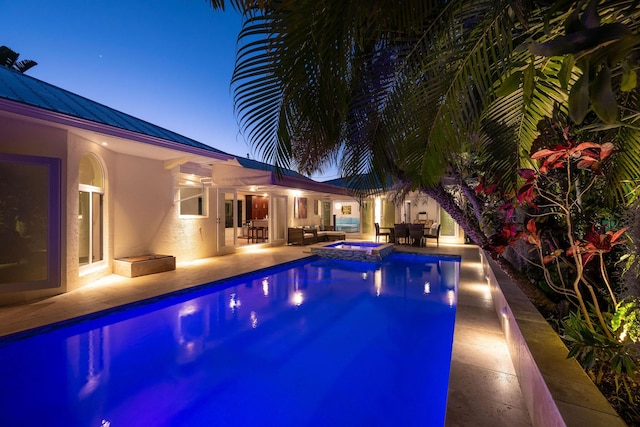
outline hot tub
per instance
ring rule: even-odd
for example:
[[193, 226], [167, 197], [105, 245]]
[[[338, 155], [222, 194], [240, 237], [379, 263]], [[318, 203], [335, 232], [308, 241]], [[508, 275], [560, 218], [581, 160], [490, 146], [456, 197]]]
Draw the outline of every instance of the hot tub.
[[311, 247], [312, 253], [325, 258], [344, 259], [348, 260], [367, 261], [373, 262], [381, 260], [393, 251], [393, 244], [389, 243], [381, 243], [358, 241], [342, 241]]

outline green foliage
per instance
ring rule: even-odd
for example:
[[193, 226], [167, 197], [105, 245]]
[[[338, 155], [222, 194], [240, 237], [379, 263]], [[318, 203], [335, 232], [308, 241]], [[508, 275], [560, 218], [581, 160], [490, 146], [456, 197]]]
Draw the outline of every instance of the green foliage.
[[579, 124], [583, 122], [588, 112], [589, 102], [589, 77], [588, 73], [584, 73], [573, 85], [568, 98], [569, 106], [569, 115], [574, 122]]
[[619, 336], [621, 340], [629, 339], [633, 342], [638, 342], [640, 339], [640, 297], [629, 297], [619, 303], [611, 321], [611, 325], [614, 332], [619, 332]]
[[592, 330], [584, 319], [577, 313], [572, 313], [561, 323], [563, 331], [562, 337], [569, 347], [568, 358], [574, 357], [581, 365], [589, 375], [596, 385], [602, 385], [604, 379], [612, 378], [615, 385], [616, 398], [628, 406], [633, 407], [638, 403], [636, 393], [637, 386], [635, 382], [638, 374], [638, 355], [634, 348], [606, 335], [601, 329]]
[[624, 92], [628, 92], [636, 88], [637, 84], [637, 74], [635, 70], [634, 70], [625, 62], [623, 65], [623, 74], [621, 84], [621, 90]]

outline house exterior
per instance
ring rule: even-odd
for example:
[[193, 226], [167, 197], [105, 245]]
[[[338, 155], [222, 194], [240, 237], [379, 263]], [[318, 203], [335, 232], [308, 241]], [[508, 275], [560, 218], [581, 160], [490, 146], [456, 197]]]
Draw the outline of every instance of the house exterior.
[[419, 207], [409, 201], [397, 206], [386, 194], [359, 201], [350, 196], [344, 182], [317, 182], [290, 170], [278, 174], [272, 166], [255, 160], [237, 157], [5, 67], [0, 67], [0, 305], [39, 298], [74, 290], [113, 273], [120, 260], [143, 255], [170, 255], [180, 262], [227, 254], [250, 247], [286, 244], [290, 227], [332, 228], [354, 237], [373, 237], [375, 221], [389, 227], [398, 222], [409, 222], [424, 211], [432, 218], [443, 216], [434, 201], [425, 200]]
[[[443, 208], [434, 200], [423, 193], [418, 191], [409, 192], [400, 202], [396, 200], [393, 190], [394, 185], [391, 181], [385, 186], [392, 190], [386, 191], [381, 188], [369, 188], [368, 193], [372, 195], [367, 197], [357, 204], [359, 223], [359, 232], [364, 236], [375, 235], [375, 222], [383, 228], [389, 229], [394, 227], [394, 224], [403, 223], [436, 223], [441, 224], [440, 235], [440, 242], [451, 244], [465, 244], [465, 235], [463, 230]], [[345, 188], [349, 187], [350, 183], [343, 178], [339, 178], [325, 183]], [[337, 199], [334, 204], [334, 209], [339, 215], [341, 200]], [[348, 200], [343, 203], [350, 204]]]
[[[349, 199], [344, 188], [316, 182], [288, 170], [279, 178], [271, 166], [248, 159], [239, 158], [5, 67], [0, 67], [0, 304], [29, 300], [74, 290], [114, 272], [114, 260], [146, 254], [170, 254], [179, 262], [229, 253], [248, 243], [262, 245], [286, 244], [287, 227], [315, 225], [330, 221], [322, 215], [334, 198]], [[262, 234], [253, 240], [247, 233], [255, 221]]]

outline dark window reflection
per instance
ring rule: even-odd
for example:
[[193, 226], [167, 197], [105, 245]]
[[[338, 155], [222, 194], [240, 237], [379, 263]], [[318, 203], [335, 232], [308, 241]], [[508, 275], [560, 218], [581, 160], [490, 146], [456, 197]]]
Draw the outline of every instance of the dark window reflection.
[[55, 210], [56, 195], [60, 192], [58, 175], [59, 167], [59, 160], [26, 156], [0, 155], [0, 243], [0, 284], [35, 282], [46, 282], [47, 287], [52, 285], [52, 271], [53, 257], [58, 254], [52, 254], [51, 250], [58, 242], [52, 239], [59, 226], [51, 224], [53, 219], [58, 222], [59, 218], [52, 219], [51, 215]]

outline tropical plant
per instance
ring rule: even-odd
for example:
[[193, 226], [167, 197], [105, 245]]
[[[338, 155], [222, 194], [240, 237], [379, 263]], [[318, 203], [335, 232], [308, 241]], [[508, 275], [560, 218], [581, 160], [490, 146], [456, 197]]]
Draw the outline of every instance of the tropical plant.
[[562, 323], [562, 337], [569, 348], [568, 358], [575, 357], [596, 385], [603, 387], [606, 381], [612, 382], [613, 394], [608, 398], [612, 405], [620, 411], [625, 413], [625, 418], [635, 424], [640, 421], [640, 413], [637, 409], [638, 401], [638, 386], [636, 382], [638, 373], [638, 354], [634, 347], [627, 345], [619, 340], [611, 337], [611, 329], [605, 333], [599, 328], [594, 332], [579, 314], [571, 313]]
[[[568, 357], [575, 357], [592, 379], [607, 395], [611, 403], [632, 423], [640, 422], [640, 414], [637, 410], [638, 396], [638, 358], [637, 343], [640, 338], [640, 307], [637, 296], [617, 301], [622, 287], [610, 278], [611, 260], [607, 259], [616, 247], [624, 244], [625, 228], [614, 229], [615, 221], [609, 221], [589, 199], [590, 193], [598, 190], [598, 183], [603, 180], [611, 162], [615, 161], [614, 148], [609, 142], [599, 143], [579, 141], [565, 128], [555, 133], [546, 131], [532, 144], [537, 150], [530, 157], [540, 163], [538, 169], [520, 169], [521, 185], [512, 195], [513, 200], [502, 204], [503, 228], [491, 240], [499, 254], [518, 242], [525, 241], [531, 249], [528, 253], [522, 252], [524, 259], [532, 266], [541, 270], [548, 289], [576, 305], [578, 309], [560, 323], [560, 334], [569, 348]], [[497, 189], [480, 186], [480, 190], [495, 193]], [[526, 215], [517, 214], [525, 209]]]
[[616, 311], [611, 321], [611, 324], [613, 331], [618, 333], [619, 340], [623, 341], [627, 340], [636, 343], [640, 341], [640, 297], [636, 296], [631, 296], [618, 303], [616, 307]]
[[[555, 134], [551, 132], [542, 135], [534, 142], [545, 146], [531, 155], [532, 160], [541, 160], [540, 168], [518, 170], [524, 182], [514, 195], [516, 200], [504, 206], [505, 220], [503, 230], [492, 239], [497, 252], [502, 253], [507, 245], [513, 244], [519, 239], [524, 239], [536, 254], [537, 263], [530, 262], [543, 270], [545, 280], [549, 288], [578, 305], [585, 321], [591, 330], [595, 331], [588, 309], [590, 303], [602, 330], [611, 337], [603, 311], [601, 302], [604, 296], [613, 307], [617, 306], [616, 290], [610, 280], [604, 256], [612, 250], [614, 246], [625, 243], [622, 237], [626, 227], [618, 230], [609, 229], [604, 225], [606, 218], [601, 218], [582, 202], [586, 196], [603, 176], [607, 161], [614, 149], [612, 143], [581, 142], [571, 135], [569, 129], [565, 128]], [[514, 206], [529, 206], [529, 220], [519, 228], [514, 218]], [[586, 216], [591, 226], [580, 228], [576, 219], [579, 215]], [[593, 259], [598, 259], [598, 267], [588, 270]], [[583, 297], [586, 292], [589, 296], [589, 302]], [[554, 230], [555, 224], [559, 224], [558, 230]]]
[[[638, 42], [636, 35], [640, 12], [631, 1], [596, 2], [496, 1], [423, 1], [358, 3], [338, 1], [228, 1], [245, 14], [233, 82], [238, 118], [250, 142], [268, 162], [309, 173], [335, 162], [354, 188], [369, 189], [391, 176], [410, 189], [422, 189], [435, 198], [478, 244], [484, 245], [481, 222], [476, 220], [481, 214], [467, 215], [456, 193], [471, 194], [469, 180], [474, 176], [459, 167], [460, 154], [471, 151], [477, 153], [479, 170], [490, 172], [504, 187], [515, 186], [518, 170], [538, 133], [537, 122], [558, 110], [567, 112], [593, 130], [609, 130], [610, 139], [624, 152], [609, 175], [614, 194], [622, 194], [621, 187], [640, 177], [640, 136], [636, 124], [638, 99], [633, 79]], [[458, 192], [443, 191], [441, 179], [444, 175], [457, 177]], [[224, 8], [225, 1], [210, 0], [213, 8]], [[611, 125], [613, 106], [619, 109], [618, 120]], [[482, 209], [482, 203], [476, 203], [473, 209]]]
[[629, 243], [633, 250], [623, 256], [622, 262], [623, 266], [623, 277], [626, 283], [625, 293], [631, 295], [640, 295], [640, 203], [640, 187], [637, 187], [631, 195], [631, 201], [628, 207], [628, 214], [625, 220], [629, 227], [628, 233]]
[[18, 61], [19, 54], [6, 46], [2, 45], [4, 46], [0, 46], [0, 65], [13, 69], [20, 72], [20, 73], [24, 73], [31, 68], [37, 65], [37, 62], [28, 59]]

